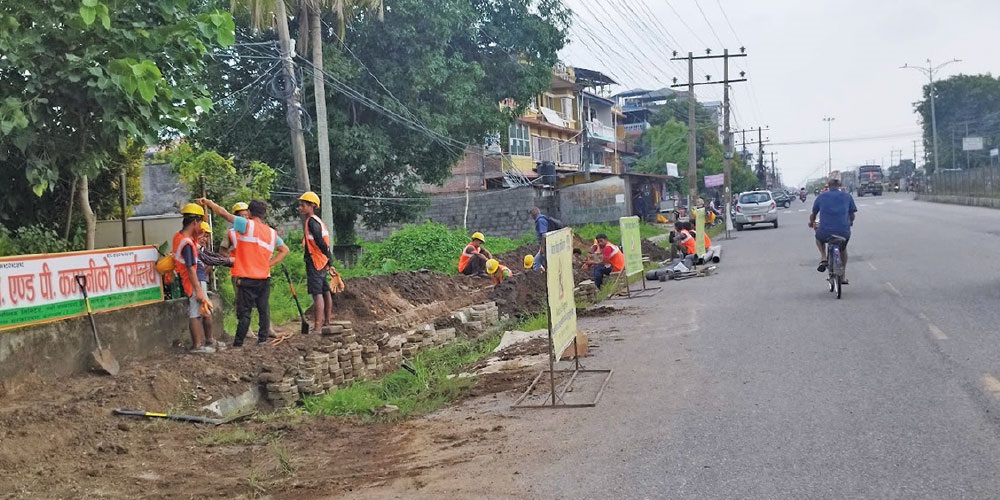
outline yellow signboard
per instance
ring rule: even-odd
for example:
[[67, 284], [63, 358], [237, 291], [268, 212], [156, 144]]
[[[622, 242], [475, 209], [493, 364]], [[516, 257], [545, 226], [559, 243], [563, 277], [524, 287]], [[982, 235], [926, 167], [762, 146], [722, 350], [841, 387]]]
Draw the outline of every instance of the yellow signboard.
[[704, 244], [705, 224], [705, 208], [700, 208], [695, 210], [695, 230], [697, 234], [697, 237], [695, 241], [695, 255], [702, 256], [707, 252]]
[[626, 276], [631, 276], [635, 274], [643, 272], [641, 244], [639, 225], [639, 218], [635, 216], [620, 218], [620, 226], [622, 242], [622, 246], [621, 250], [624, 251]]
[[576, 320], [576, 309], [574, 293], [573, 260], [573, 240], [571, 228], [567, 227], [559, 230], [547, 233], [545, 238], [548, 310], [550, 322], [550, 333], [556, 362], [558, 361], [565, 350], [573, 341], [577, 333]]

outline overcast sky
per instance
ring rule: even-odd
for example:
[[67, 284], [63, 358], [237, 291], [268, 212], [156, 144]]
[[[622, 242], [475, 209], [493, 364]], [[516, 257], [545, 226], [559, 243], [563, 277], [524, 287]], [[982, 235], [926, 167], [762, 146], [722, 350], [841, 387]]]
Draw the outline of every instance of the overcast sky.
[[[936, 78], [942, 79], [955, 74], [1000, 73], [1000, 0], [756, 0], [563, 0], [575, 12], [570, 44], [561, 55], [566, 64], [603, 71], [620, 81], [622, 88], [658, 88], [687, 81], [686, 62], [669, 62], [671, 52], [704, 54], [707, 46], [720, 55], [725, 47], [734, 52], [745, 45], [749, 57], [733, 60], [732, 74], [745, 69], [749, 82], [732, 84], [734, 130], [762, 126], [771, 127], [765, 134], [775, 145], [765, 145], [765, 152], [772, 151], [787, 186], [802, 185], [806, 179], [824, 175], [827, 169], [827, 116], [831, 116], [833, 169], [847, 169], [874, 160], [888, 167], [892, 150], [902, 150], [902, 159], [913, 158], [914, 140], [920, 140], [920, 122], [912, 107], [928, 77], [914, 69], [898, 69], [904, 64], [927, 66], [928, 57], [935, 65], [956, 58], [963, 60], [943, 68]], [[722, 59], [697, 62], [695, 80], [702, 81], [708, 73], [717, 81], [722, 78]], [[698, 100], [722, 100], [722, 85], [697, 87]], [[918, 143], [918, 167], [923, 165], [922, 148]], [[810, 141], [816, 144], [788, 144]]]

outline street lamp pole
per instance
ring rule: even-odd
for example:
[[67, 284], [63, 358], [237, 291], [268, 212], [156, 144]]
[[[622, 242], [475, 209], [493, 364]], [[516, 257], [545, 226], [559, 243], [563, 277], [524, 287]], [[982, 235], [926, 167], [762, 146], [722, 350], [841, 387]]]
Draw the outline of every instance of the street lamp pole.
[[824, 117], [823, 121], [827, 122], [828, 126], [828, 177], [832, 172], [832, 144], [831, 125], [835, 118], [831, 117]]
[[941, 64], [937, 66], [933, 66], [930, 59], [927, 59], [927, 68], [905, 64], [900, 68], [907, 69], [917, 69], [929, 77], [929, 90], [931, 107], [932, 129], [932, 145], [933, 149], [935, 172], [938, 171], [939, 164], [938, 145], [938, 139], [936, 123], [934, 77], [935, 73], [945, 66], [955, 62], [962, 62], [958, 59], [954, 59]]

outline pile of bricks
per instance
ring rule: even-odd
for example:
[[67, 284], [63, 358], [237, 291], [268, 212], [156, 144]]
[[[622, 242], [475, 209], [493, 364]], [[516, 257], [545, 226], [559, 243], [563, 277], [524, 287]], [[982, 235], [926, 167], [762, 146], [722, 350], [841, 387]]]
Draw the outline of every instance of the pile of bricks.
[[597, 294], [598, 290], [593, 280], [583, 280], [574, 290], [574, 297], [578, 302], [582, 301], [584, 302], [593, 303], [597, 301]]
[[[290, 408], [302, 397], [320, 395], [355, 381], [381, 375], [398, 368], [404, 358], [412, 358], [425, 349], [446, 344], [456, 338], [456, 328], [436, 329], [433, 323], [423, 324], [401, 335], [382, 334], [380, 338], [359, 343], [350, 321], [334, 321], [332, 325], [321, 328], [321, 334], [326, 341], [301, 358], [297, 364], [282, 368], [265, 365], [257, 379], [265, 390], [267, 399], [277, 408]], [[456, 312], [450, 317], [459, 319], [473, 335], [478, 335], [499, 322], [499, 313], [495, 301], [471, 306]]]

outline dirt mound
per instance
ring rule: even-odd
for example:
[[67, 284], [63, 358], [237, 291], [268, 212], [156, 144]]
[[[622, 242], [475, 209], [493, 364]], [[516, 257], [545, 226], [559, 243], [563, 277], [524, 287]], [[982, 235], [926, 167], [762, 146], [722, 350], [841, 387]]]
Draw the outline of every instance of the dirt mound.
[[525, 317], [543, 310], [546, 303], [546, 276], [543, 272], [530, 270], [512, 276], [504, 280], [504, 282], [494, 287], [491, 293], [490, 299], [496, 302], [501, 315], [507, 314], [513, 317]]
[[670, 251], [659, 246], [645, 239], [641, 241], [641, 248], [644, 257], [649, 257], [651, 262], [661, 262], [670, 258]]

